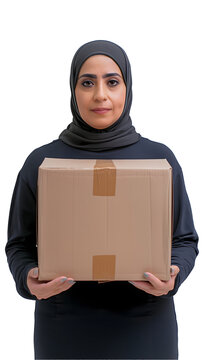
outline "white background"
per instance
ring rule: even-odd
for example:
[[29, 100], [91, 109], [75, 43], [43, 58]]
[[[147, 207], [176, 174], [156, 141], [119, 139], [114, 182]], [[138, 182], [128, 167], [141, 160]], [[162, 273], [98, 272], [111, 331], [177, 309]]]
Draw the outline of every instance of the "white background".
[[[14, 282], [8, 267], [4, 249], [7, 239], [7, 224], [9, 208], [13, 189], [17, 175], [27, 156], [32, 150], [57, 138], [60, 133], [71, 121], [69, 79], [70, 63], [75, 52], [84, 42], [100, 39], [109, 40], [117, 43], [124, 48], [131, 62], [133, 81], [133, 105], [131, 111], [131, 117], [136, 130], [144, 136], [167, 145], [173, 151], [182, 167], [186, 186], [192, 208], [196, 230], [200, 236], [201, 230], [201, 186], [202, 98], [202, 1], [159, 0], [125, 1], [104, 0], [100, 1], [91, 0], [79, 1], [58, 0], [12, 1], [7, 0], [0, 3], [0, 15], [1, 57], [0, 62], [1, 134], [0, 138], [1, 154], [1, 268], [1, 327], [3, 331], [1, 337], [0, 358], [7, 360], [34, 359], [33, 340], [34, 314], [34, 301], [21, 298], [16, 291]], [[195, 268], [174, 297], [179, 329], [179, 360], [198, 360], [202, 358], [201, 339], [201, 256], [197, 258]]]

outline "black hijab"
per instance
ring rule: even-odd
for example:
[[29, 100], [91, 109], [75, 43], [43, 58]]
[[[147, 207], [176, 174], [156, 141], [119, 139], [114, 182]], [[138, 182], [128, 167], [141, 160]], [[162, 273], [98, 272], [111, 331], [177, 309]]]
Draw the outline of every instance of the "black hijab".
[[[122, 48], [113, 42], [102, 40], [95, 40], [87, 43], [81, 46], [76, 52], [72, 60], [70, 76], [71, 100], [71, 109], [73, 116], [73, 120], [60, 135], [59, 138], [64, 142], [69, 145], [83, 150], [96, 151], [110, 150], [135, 143], [140, 139], [141, 135], [136, 132], [129, 115], [132, 101], [132, 80], [130, 63], [126, 53]], [[75, 94], [75, 89], [79, 72], [82, 65], [88, 58], [94, 55], [98, 55], [99, 54], [106, 55], [114, 60], [121, 70], [126, 86], [126, 96], [124, 108], [122, 113], [118, 120], [108, 127], [103, 129], [96, 129], [87, 124], [81, 117], [77, 105]]]

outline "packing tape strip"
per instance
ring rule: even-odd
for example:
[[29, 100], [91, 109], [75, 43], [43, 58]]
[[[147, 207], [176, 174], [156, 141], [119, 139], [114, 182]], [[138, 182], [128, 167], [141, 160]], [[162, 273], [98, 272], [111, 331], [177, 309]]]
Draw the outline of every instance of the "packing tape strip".
[[96, 196], [115, 196], [116, 192], [116, 168], [114, 162], [111, 160], [96, 160], [96, 163], [94, 167], [93, 180], [93, 195]]
[[92, 266], [93, 274], [93, 280], [111, 280], [115, 279], [115, 271], [116, 255], [94, 255], [93, 258], [93, 268]]
[[[115, 196], [116, 192], [116, 168], [114, 162], [111, 160], [97, 160], [94, 167], [93, 180], [93, 196]], [[111, 280], [115, 279], [115, 271], [116, 255], [94, 255], [92, 260], [92, 266], [93, 280]]]

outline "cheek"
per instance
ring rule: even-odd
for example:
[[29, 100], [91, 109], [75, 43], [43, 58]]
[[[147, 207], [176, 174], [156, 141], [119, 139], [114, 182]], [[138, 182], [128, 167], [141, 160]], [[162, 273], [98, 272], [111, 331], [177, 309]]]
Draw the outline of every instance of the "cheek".
[[82, 114], [86, 112], [86, 109], [88, 105], [88, 96], [84, 93], [85, 94], [80, 94], [80, 92], [78, 91], [76, 92], [75, 92], [77, 104], [80, 114]]
[[114, 98], [114, 104], [117, 111], [121, 111], [122, 112], [124, 107], [125, 101], [125, 93], [121, 92], [118, 95], [117, 93], [115, 97]]

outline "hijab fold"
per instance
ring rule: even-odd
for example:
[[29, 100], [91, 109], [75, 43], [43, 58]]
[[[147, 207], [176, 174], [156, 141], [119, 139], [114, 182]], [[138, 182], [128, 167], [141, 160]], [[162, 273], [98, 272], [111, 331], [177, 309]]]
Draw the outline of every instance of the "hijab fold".
[[[129, 115], [132, 101], [132, 79], [130, 63], [124, 50], [116, 44], [112, 42], [104, 40], [95, 40], [82, 45], [76, 52], [72, 61], [70, 75], [71, 101], [71, 109], [73, 116], [73, 120], [59, 136], [62, 141], [69, 145], [83, 150], [96, 151], [110, 150], [135, 143], [140, 139], [141, 135], [137, 133]], [[80, 116], [76, 100], [75, 89], [79, 72], [82, 65], [88, 58], [94, 55], [101, 55], [109, 56], [116, 62], [122, 73], [126, 87], [126, 96], [124, 108], [122, 113], [118, 120], [108, 127], [103, 129], [95, 129], [85, 122]]]

